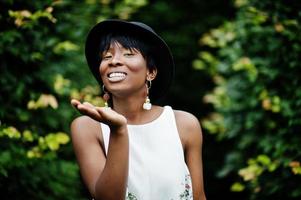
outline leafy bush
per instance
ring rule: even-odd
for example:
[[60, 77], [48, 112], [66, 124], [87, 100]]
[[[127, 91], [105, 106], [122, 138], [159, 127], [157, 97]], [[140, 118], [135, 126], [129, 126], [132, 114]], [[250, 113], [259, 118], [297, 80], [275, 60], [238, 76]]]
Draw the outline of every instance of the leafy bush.
[[1, 61], [0, 72], [0, 83], [1, 87], [0, 108], [0, 193], [2, 199], [42, 199], [53, 200], [84, 199], [85, 192], [81, 183], [78, 168], [73, 155], [68, 133], [71, 120], [76, 116], [76, 112], [69, 103], [70, 98], [88, 101], [100, 106], [104, 103], [99, 96], [99, 89], [95, 81], [89, 75], [84, 59], [83, 46], [86, 33], [93, 24], [104, 18], [113, 17], [127, 18], [140, 7], [146, 4], [146, 0], [134, 1], [121, 0], [113, 2], [109, 1], [73, 1], [69, 0], [61, 1], [28, 1], [9, 0], [0, 2], [0, 25], [2, 29], [0, 35], [0, 57]]
[[199, 53], [199, 57], [192, 62], [195, 69], [202, 70], [211, 76], [216, 85], [213, 91], [204, 97], [204, 101], [213, 105], [216, 111], [202, 121], [203, 127], [208, 131], [216, 136], [219, 141], [231, 141], [232, 147], [225, 155], [224, 165], [219, 169], [218, 176], [224, 178], [235, 175], [236, 179], [230, 189], [234, 192], [247, 192], [251, 199], [296, 199], [301, 197], [301, 186], [300, 182], [301, 170], [301, 151], [300, 147], [301, 139], [299, 134], [301, 129], [301, 58], [301, 4], [297, 1], [282, 1], [236, 0], [237, 15], [234, 20], [226, 22], [220, 27], [212, 30], [201, 37], [200, 42], [204, 50]]

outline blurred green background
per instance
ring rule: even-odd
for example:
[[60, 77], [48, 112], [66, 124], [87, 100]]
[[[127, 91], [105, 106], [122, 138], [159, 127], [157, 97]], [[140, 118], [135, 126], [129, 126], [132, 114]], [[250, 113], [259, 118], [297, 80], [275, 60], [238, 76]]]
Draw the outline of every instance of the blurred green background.
[[173, 53], [177, 69], [174, 83], [166, 99], [162, 104], [170, 104], [173, 108], [189, 111], [198, 117], [203, 128], [204, 140], [203, 152], [204, 172], [204, 180], [207, 199], [219, 199], [221, 194], [224, 199], [256, 199], [287, 200], [301, 198], [301, 86], [301, 2], [297, 0], [235, 0], [231, 1], [177, 0], [172, 1], [162, 0], [39, 0], [35, 1], [9, 0], [1, 0], [0, 5], [0, 171], [0, 193], [1, 199], [63, 200], [88, 199], [89, 195], [82, 183], [72, 149], [69, 133], [69, 123], [79, 114], [69, 105], [70, 97], [102, 105], [99, 87], [89, 72], [84, 57], [83, 49], [86, 33], [95, 23], [108, 18], [117, 18], [144, 22], [154, 28], [168, 43]]

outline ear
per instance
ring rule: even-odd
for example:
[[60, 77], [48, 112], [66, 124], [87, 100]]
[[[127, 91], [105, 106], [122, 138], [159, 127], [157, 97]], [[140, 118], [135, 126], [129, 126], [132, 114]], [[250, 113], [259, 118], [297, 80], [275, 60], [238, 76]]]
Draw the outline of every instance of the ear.
[[157, 74], [157, 68], [153, 68], [153, 69], [150, 70], [150, 69], [147, 70], [147, 74], [146, 79], [149, 81], [151, 81], [155, 79]]

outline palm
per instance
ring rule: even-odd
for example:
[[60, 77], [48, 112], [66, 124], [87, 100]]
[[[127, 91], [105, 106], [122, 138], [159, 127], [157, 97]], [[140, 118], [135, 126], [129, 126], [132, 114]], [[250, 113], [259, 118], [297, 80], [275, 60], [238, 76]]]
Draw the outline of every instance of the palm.
[[99, 107], [97, 107], [87, 102], [83, 103], [82, 103], [77, 100], [72, 100], [71, 103], [79, 112], [90, 117], [95, 120], [103, 123], [108, 125], [109, 127], [113, 128], [117, 128], [123, 126], [127, 124], [127, 122], [126, 118], [122, 115], [109, 108]]

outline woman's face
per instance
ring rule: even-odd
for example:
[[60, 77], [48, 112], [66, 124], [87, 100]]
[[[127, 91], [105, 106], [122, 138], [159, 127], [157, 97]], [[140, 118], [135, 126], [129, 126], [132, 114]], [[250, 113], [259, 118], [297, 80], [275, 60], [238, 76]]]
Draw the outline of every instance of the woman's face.
[[146, 61], [142, 55], [138, 50], [130, 49], [125, 49], [121, 44], [117, 43], [112, 43], [107, 51], [104, 51], [101, 56], [102, 56], [102, 60], [99, 67], [100, 74], [103, 82], [108, 91], [115, 95], [122, 95], [137, 92], [145, 88], [145, 83], [147, 75], [149, 72]]

